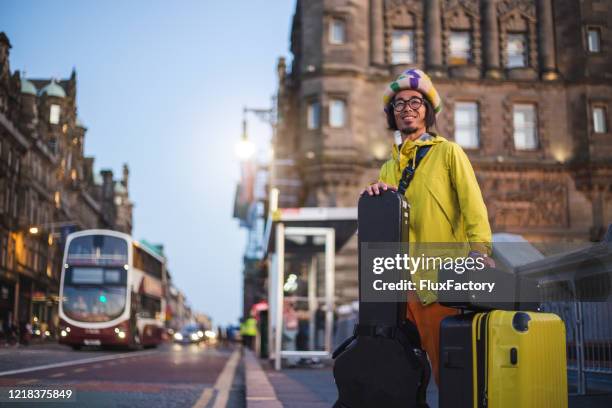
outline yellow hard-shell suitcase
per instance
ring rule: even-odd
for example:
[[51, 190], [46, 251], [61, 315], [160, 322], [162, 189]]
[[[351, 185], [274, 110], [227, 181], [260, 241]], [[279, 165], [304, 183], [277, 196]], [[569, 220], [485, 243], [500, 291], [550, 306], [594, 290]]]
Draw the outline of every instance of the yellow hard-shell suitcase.
[[496, 310], [488, 313], [476, 313], [453, 316], [445, 319], [441, 325], [440, 394], [440, 408], [452, 407], [457, 408], [568, 408], [565, 328], [564, 323], [557, 315], [549, 313], [507, 311]]

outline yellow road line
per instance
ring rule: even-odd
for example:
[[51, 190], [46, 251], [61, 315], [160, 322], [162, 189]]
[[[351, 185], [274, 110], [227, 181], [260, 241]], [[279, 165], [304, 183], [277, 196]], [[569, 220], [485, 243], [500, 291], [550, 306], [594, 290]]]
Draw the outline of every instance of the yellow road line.
[[207, 388], [203, 391], [198, 401], [194, 404], [192, 408], [203, 408], [207, 406], [211, 399], [216, 389], [217, 391], [217, 395], [214, 403], [213, 408], [225, 408], [229, 397], [229, 392], [235, 376], [235, 372], [240, 359], [240, 352], [236, 349], [230, 357], [225, 365], [216, 382], [213, 389]]
[[86, 369], [84, 368], [78, 368], [72, 371], [75, 373], [78, 373], [86, 371]]
[[57, 378], [65, 376], [65, 373], [57, 373], [52, 375], [48, 376], [51, 378]]
[[214, 408], [226, 408], [229, 397], [229, 393], [235, 376], [236, 369], [240, 359], [240, 355], [239, 351], [234, 351], [228, 362], [224, 368], [215, 385], [215, 387], [218, 391], [213, 407]]
[[213, 396], [214, 392], [214, 388], [207, 388], [209, 387], [205, 388], [200, 397], [193, 407], [191, 408], [202, 408], [207, 406]]

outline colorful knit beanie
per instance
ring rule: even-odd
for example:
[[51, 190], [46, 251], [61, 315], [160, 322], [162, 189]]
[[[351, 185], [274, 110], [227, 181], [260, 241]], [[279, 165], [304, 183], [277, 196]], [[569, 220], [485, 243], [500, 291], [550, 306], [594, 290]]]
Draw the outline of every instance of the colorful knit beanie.
[[400, 74], [397, 78], [386, 87], [383, 97], [385, 112], [387, 109], [389, 104], [393, 99], [396, 94], [402, 90], [407, 90], [409, 89], [418, 91], [423, 94], [426, 99], [430, 102], [434, 109], [436, 116], [442, 109], [442, 102], [440, 96], [436, 90], [429, 76], [424, 72], [418, 69], [409, 69]]

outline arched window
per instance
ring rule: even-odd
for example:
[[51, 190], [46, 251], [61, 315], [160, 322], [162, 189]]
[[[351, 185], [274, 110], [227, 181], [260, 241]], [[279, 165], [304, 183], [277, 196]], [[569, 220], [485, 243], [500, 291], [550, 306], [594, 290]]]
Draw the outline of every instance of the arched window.
[[394, 65], [408, 64], [417, 66], [422, 65], [424, 61], [423, 30], [423, 2], [415, 0], [395, 0], [385, 3], [385, 41], [386, 57], [387, 63]]

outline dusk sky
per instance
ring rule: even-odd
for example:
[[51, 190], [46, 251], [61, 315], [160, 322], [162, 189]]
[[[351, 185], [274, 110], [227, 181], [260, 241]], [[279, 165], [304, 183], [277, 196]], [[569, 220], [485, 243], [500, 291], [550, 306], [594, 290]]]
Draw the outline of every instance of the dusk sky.
[[[296, 0], [180, 1], [21, 1], [3, 1], [0, 7], [0, 30], [6, 33], [12, 44], [10, 56], [11, 70], [25, 71], [28, 78], [68, 78], [74, 66], [77, 72], [78, 115], [87, 128], [85, 153], [95, 157], [95, 169], [111, 168], [119, 178], [123, 162], [130, 166], [130, 195], [135, 204], [133, 237], [164, 244], [175, 285], [185, 292], [194, 309], [211, 315], [217, 324], [235, 322], [240, 315], [242, 286], [242, 257], [247, 236], [231, 217], [234, 193], [240, 167], [233, 148], [240, 138], [242, 106], [269, 108], [270, 98], [276, 89], [276, 62], [279, 55], [289, 57], [289, 31]], [[250, 135], [262, 151], [266, 151], [271, 132], [270, 127], [249, 116]]]

